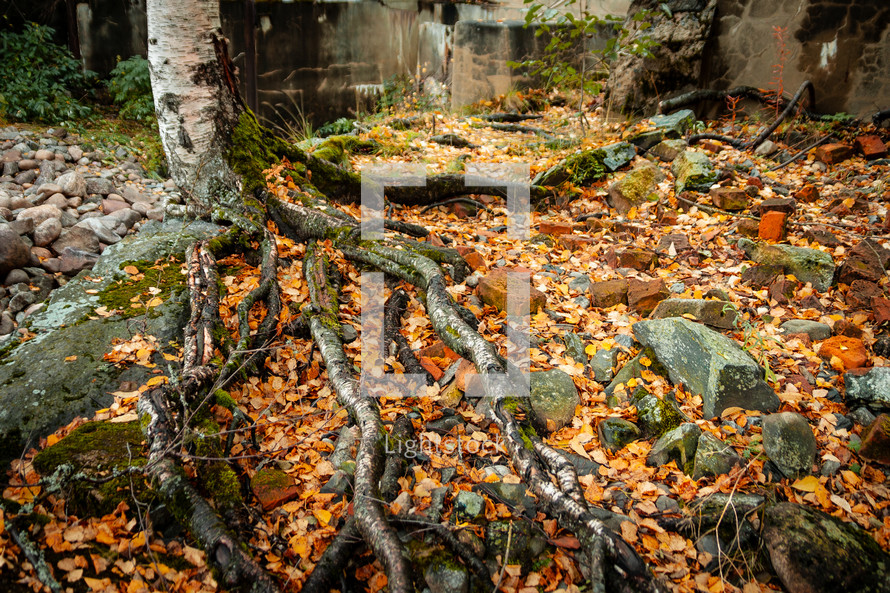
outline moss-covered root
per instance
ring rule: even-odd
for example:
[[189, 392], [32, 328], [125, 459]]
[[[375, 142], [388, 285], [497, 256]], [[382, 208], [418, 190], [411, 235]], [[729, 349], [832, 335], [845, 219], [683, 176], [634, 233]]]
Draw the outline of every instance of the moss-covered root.
[[413, 593], [410, 569], [397, 534], [388, 523], [380, 496], [379, 484], [383, 469], [384, 457], [385, 432], [375, 400], [368, 393], [362, 393], [352, 371], [352, 362], [345, 355], [339, 333], [338, 308], [335, 288], [331, 285], [326, 262], [315, 243], [309, 243], [304, 260], [304, 272], [312, 301], [312, 308], [303, 311], [308, 314], [312, 336], [324, 359], [331, 385], [341, 405], [346, 408], [360, 430], [361, 440], [357, 451], [353, 507], [358, 531], [383, 565], [388, 578], [388, 590], [393, 593]]
[[219, 571], [219, 581], [226, 589], [248, 590], [260, 593], [278, 592], [278, 587], [269, 575], [244, 551], [244, 547], [227, 529], [224, 523], [211, 506], [196, 490], [173, 460], [167, 456], [167, 452], [176, 448], [174, 444], [176, 430], [169, 420], [170, 416], [165, 403], [173, 396], [171, 389], [166, 387], [143, 393], [137, 405], [137, 410], [148, 441], [148, 472], [162, 497], [176, 519], [187, 528], [207, 554], [208, 562]]
[[17, 517], [11, 518], [9, 511], [5, 507], [2, 500], [0, 500], [0, 508], [5, 518], [5, 530], [22, 552], [25, 557], [32, 565], [39, 581], [53, 593], [61, 593], [65, 590], [54, 577], [52, 570], [45, 560], [43, 552], [28, 536], [29, 526], [21, 526]]

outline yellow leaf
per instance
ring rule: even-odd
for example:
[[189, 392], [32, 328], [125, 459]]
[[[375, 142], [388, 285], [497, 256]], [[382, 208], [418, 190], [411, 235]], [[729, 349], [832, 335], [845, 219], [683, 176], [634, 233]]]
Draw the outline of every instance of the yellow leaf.
[[47, 436], [47, 446], [51, 446], [57, 443], [60, 439], [57, 435], [53, 434], [51, 434]]
[[163, 358], [168, 361], [175, 361], [179, 360], [177, 356], [166, 353], [162, 353]]
[[130, 275], [134, 275], [139, 273], [139, 272], [138, 268], [132, 265], [125, 266], [122, 270], [126, 273]]
[[73, 356], [69, 356], [64, 359], [67, 362], [71, 362], [76, 361], [78, 357], [75, 355], [71, 355]]
[[328, 526], [332, 518], [332, 514], [328, 511], [324, 509], [319, 509], [317, 510], [312, 510], [313, 514], [322, 526]]
[[644, 356], [640, 358], [639, 362], [641, 366], [647, 367], [651, 366], [652, 362], [648, 357]]
[[161, 376], [156, 376], [149, 379], [146, 383], [147, 387], [152, 387], [160, 384], [167, 383], [168, 379], [166, 376], [160, 375]]
[[799, 479], [792, 484], [792, 487], [798, 490], [805, 492], [815, 492], [820, 485], [818, 478], [814, 476], [806, 476], [806, 477]]
[[585, 349], [585, 353], [590, 356], [592, 356], [596, 354], [597, 348], [594, 344], [588, 344]]
[[148, 307], [156, 307], [160, 305], [165, 301], [159, 297], [155, 297], [151, 299], [150, 299], [146, 305]]

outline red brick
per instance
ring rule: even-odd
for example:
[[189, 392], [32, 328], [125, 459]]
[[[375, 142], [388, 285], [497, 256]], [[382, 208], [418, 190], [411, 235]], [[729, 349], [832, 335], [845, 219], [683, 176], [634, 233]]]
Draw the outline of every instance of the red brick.
[[863, 367], [868, 364], [868, 354], [864, 344], [861, 340], [844, 336], [834, 336], [822, 342], [819, 352], [819, 356], [825, 360], [829, 360], [835, 356], [840, 359], [845, 369], [851, 369]]
[[466, 245], [458, 245], [453, 248], [463, 257], [469, 253], [470, 253], [475, 251], [474, 247]]
[[666, 209], [659, 208], [657, 212], [657, 218], [658, 222], [664, 225], [668, 225], [672, 226], [677, 224], [677, 218], [678, 214], [675, 210], [664, 208]]
[[595, 282], [590, 286], [589, 291], [591, 301], [594, 307], [607, 308], [621, 304], [627, 304], [628, 282], [624, 279], [617, 279]]
[[473, 363], [463, 358], [460, 362], [455, 375], [455, 386], [462, 391], [466, 392], [467, 388], [467, 384], [470, 376], [477, 374], [475, 366]]
[[795, 193], [794, 197], [799, 200], [806, 203], [813, 203], [819, 199], [819, 190], [813, 185], [807, 184]]
[[713, 142], [708, 141], [704, 141], [699, 143], [700, 147], [705, 150], [712, 153], [718, 153], [722, 151], [724, 147], [720, 145]]
[[747, 179], [747, 183], [749, 186], [753, 186], [759, 189], [764, 189], [764, 185], [762, 181], [759, 177], [749, 176]]
[[766, 212], [761, 218], [758, 230], [758, 235], [761, 240], [776, 242], [781, 241], [785, 238], [785, 223], [787, 216], [784, 212]]
[[830, 165], [839, 163], [851, 157], [853, 154], [852, 148], [848, 145], [837, 143], [822, 145], [815, 150], [815, 159]]
[[755, 220], [746, 218], [739, 221], [736, 227], [737, 232], [742, 235], [752, 238], [758, 237], [759, 231], [759, 223]]
[[886, 146], [880, 137], [876, 135], [864, 135], [856, 138], [854, 145], [857, 151], [864, 156], [867, 160], [871, 160], [887, 156], [888, 152]]
[[[508, 274], [513, 272], [530, 274], [530, 270], [518, 268], [513, 269], [503, 268], [495, 270], [482, 278], [477, 288], [477, 292], [483, 302], [495, 307], [501, 311], [505, 311], [507, 304], [507, 294]], [[530, 312], [534, 313], [546, 306], [546, 296], [534, 287], [530, 287]]]
[[563, 235], [559, 237], [559, 244], [571, 251], [577, 251], [583, 249], [588, 246], [599, 243], [596, 239], [589, 237], [573, 235]]
[[858, 326], [846, 320], [837, 320], [832, 328], [833, 335], [842, 335], [853, 338], [860, 339], [864, 336], [864, 331]]
[[475, 271], [484, 271], [488, 269], [485, 261], [481, 254], [475, 251], [472, 251], [463, 256], [468, 265]]
[[563, 235], [572, 234], [574, 227], [573, 223], [559, 222], [539, 222], [539, 231], [541, 234], [554, 235]]
[[744, 211], [748, 206], [748, 196], [743, 189], [735, 188], [719, 187], [710, 190], [710, 196], [713, 204], [718, 208], [729, 211]]
[[448, 205], [448, 210], [458, 218], [461, 219], [465, 219], [477, 215], [477, 207], [471, 204], [460, 202], [459, 202]]
[[876, 297], [872, 299], [871, 304], [874, 317], [875, 325], [878, 326], [890, 321], [890, 300], [882, 297]]
[[584, 223], [587, 228], [591, 230], [607, 230], [611, 229], [612, 225], [612, 221], [598, 218], [590, 218], [586, 219]]
[[782, 212], [788, 215], [790, 215], [794, 213], [796, 209], [796, 202], [794, 198], [771, 198], [762, 201], [756, 209], [761, 216], [767, 212]]
[[292, 477], [280, 470], [266, 468], [259, 471], [251, 481], [251, 486], [255, 495], [265, 510], [270, 510], [277, 507], [298, 497], [302, 490], [296, 485]]
[[449, 348], [441, 341], [437, 341], [432, 344], [422, 349], [417, 352], [418, 356], [432, 358], [447, 358], [453, 361], [457, 360], [461, 358], [459, 355]]

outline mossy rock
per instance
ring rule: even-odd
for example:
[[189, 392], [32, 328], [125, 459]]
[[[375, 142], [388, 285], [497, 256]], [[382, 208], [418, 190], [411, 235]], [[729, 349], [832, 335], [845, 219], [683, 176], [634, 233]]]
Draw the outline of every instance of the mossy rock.
[[627, 142], [620, 142], [596, 149], [581, 151], [571, 156], [538, 175], [531, 184], [552, 187], [560, 185], [568, 181], [577, 186], [586, 185], [604, 178], [608, 173], [613, 172], [630, 163], [636, 154], [634, 146]]
[[709, 158], [701, 152], [686, 150], [677, 157], [672, 163], [671, 169], [675, 178], [676, 194], [687, 190], [700, 191], [708, 191], [717, 180], [717, 174]]
[[624, 447], [628, 444], [640, 438], [642, 434], [639, 428], [632, 423], [622, 418], [616, 417], [611, 417], [601, 420], [597, 426], [597, 431], [601, 446], [607, 449], [613, 454]]
[[741, 238], [737, 245], [743, 250], [748, 258], [757, 263], [781, 268], [785, 274], [792, 274], [801, 282], [810, 282], [814, 289], [821, 292], [827, 291], [832, 286], [835, 270], [835, 263], [831, 254], [812, 248], [806, 248], [788, 245], [771, 245], [760, 242], [756, 243], [746, 238]]
[[[144, 437], [138, 422], [114, 423], [105, 421], [86, 423], [58, 442], [38, 453], [33, 462], [35, 469], [44, 476], [49, 476], [61, 465], [70, 464], [75, 472], [82, 472], [99, 477], [112, 470], [143, 466], [146, 462], [143, 452]], [[149, 496], [150, 490], [144, 478], [139, 474], [130, 474], [99, 484], [76, 480], [67, 485], [66, 497], [72, 513], [81, 516], [101, 516], [112, 512], [121, 501], [129, 500], [134, 495], [143, 503]]]
[[659, 438], [666, 433], [676, 428], [688, 420], [674, 400], [670, 397], [660, 398], [647, 392], [644, 388], [638, 388], [632, 396], [631, 401], [637, 408], [638, 423], [646, 438]]

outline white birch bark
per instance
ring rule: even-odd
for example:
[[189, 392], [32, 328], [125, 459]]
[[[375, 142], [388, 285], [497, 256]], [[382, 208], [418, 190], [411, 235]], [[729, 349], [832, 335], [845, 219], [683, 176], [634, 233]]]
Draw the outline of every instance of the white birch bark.
[[231, 132], [242, 109], [240, 100], [227, 85], [224, 67], [217, 56], [218, 48], [225, 47], [220, 24], [219, 0], [147, 0], [148, 29], [148, 56], [154, 100], [160, 135], [167, 158], [171, 177], [191, 200], [205, 207], [221, 203], [230, 205], [240, 191], [240, 183], [225, 159], [225, 152], [231, 144]]

